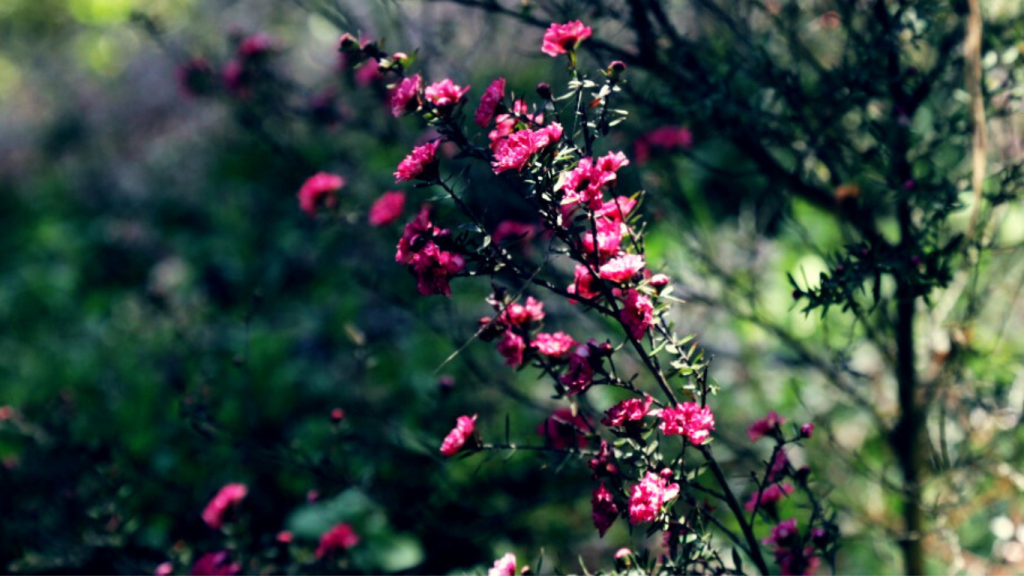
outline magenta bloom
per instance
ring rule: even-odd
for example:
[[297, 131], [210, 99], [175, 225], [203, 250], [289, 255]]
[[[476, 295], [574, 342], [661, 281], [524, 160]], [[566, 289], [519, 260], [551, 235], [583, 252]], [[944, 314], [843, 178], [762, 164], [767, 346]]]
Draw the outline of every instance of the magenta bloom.
[[635, 144], [635, 156], [638, 163], [643, 164], [648, 161], [653, 149], [668, 151], [691, 148], [693, 143], [693, 135], [688, 127], [676, 127], [666, 126], [654, 130], [638, 138]]
[[567, 174], [562, 190], [565, 197], [565, 202], [571, 205], [582, 203], [587, 204], [594, 208], [599, 208], [603, 203], [602, 190], [604, 186], [614, 181], [617, 177], [615, 172], [601, 169], [598, 164], [594, 162], [592, 158], [586, 157], [581, 159], [576, 167]]
[[808, 439], [812, 437], [814, 429], [814, 423], [809, 422], [801, 425], [800, 430], [801, 437]]
[[323, 558], [339, 551], [343, 551], [353, 547], [359, 543], [360, 539], [349, 524], [345, 523], [341, 523], [336, 525], [321, 536], [318, 547], [315, 554], [318, 559]]
[[785, 418], [780, 418], [775, 411], [770, 411], [766, 417], [757, 421], [748, 428], [747, 435], [751, 441], [756, 441], [771, 433], [775, 429], [786, 421]]
[[604, 535], [618, 517], [619, 511], [612, 494], [602, 481], [599, 487], [593, 490], [592, 495], [592, 517], [595, 527], [598, 529], [600, 537]]
[[505, 555], [494, 562], [493, 567], [488, 572], [488, 576], [517, 576], [516, 563], [516, 558], [514, 554], [510, 552]]
[[684, 402], [673, 408], [664, 408], [659, 414], [662, 419], [660, 426], [661, 432], [666, 435], [681, 435], [687, 437], [693, 445], [703, 444], [708, 438], [711, 432], [715, 427], [714, 415], [708, 407], [702, 407], [695, 402]]
[[519, 335], [510, 330], [504, 330], [502, 338], [498, 343], [497, 348], [498, 352], [505, 358], [507, 365], [515, 368], [523, 364], [523, 354], [526, 348], [524, 339]]
[[643, 256], [633, 254], [627, 254], [616, 258], [612, 259], [601, 266], [598, 271], [599, 275], [602, 279], [618, 283], [625, 283], [631, 281], [643, 268], [645, 264]]
[[332, 209], [337, 203], [335, 192], [344, 187], [346, 183], [345, 179], [338, 175], [324, 172], [319, 172], [305, 181], [297, 195], [301, 210], [311, 217], [315, 216], [317, 207], [322, 204]]
[[580, 265], [576, 265], [574, 272], [575, 276], [574, 282], [566, 289], [569, 293], [585, 299], [591, 299], [599, 296], [599, 293], [593, 285], [594, 279], [586, 266]]
[[257, 33], [244, 38], [239, 45], [237, 49], [238, 56], [244, 59], [256, 58], [267, 54], [274, 49], [274, 45], [273, 41], [268, 35], [261, 33]]
[[670, 283], [670, 279], [667, 275], [659, 273], [654, 275], [650, 278], [650, 285], [660, 290], [662, 289]]
[[530, 345], [541, 354], [556, 359], [564, 358], [577, 344], [573, 338], [563, 332], [557, 332], [552, 334], [546, 333], [538, 333]]
[[388, 191], [383, 194], [372, 206], [369, 213], [368, 220], [371, 226], [379, 227], [389, 224], [400, 218], [405, 205], [406, 199], [405, 193], [400, 191]]
[[470, 416], [460, 416], [457, 420], [456, 427], [450, 431], [444, 440], [440, 449], [441, 453], [447, 457], [451, 457], [457, 454], [464, 446], [467, 441], [475, 432], [475, 423], [477, 415]]
[[789, 464], [788, 458], [784, 450], [779, 450], [772, 463], [769, 472], [767, 480], [769, 482], [773, 482], [781, 478], [784, 474]]
[[415, 179], [428, 180], [436, 175], [436, 152], [441, 140], [434, 140], [423, 145], [415, 147], [411, 153], [400, 163], [395, 174], [396, 182], [411, 181]]
[[588, 465], [594, 472], [595, 479], [602, 474], [614, 475], [618, 473], [618, 468], [613, 459], [613, 454], [605, 440], [602, 440], [597, 456], [589, 461]]
[[205, 508], [202, 514], [202, 518], [207, 525], [214, 529], [219, 529], [223, 526], [227, 513], [232, 509], [238, 506], [247, 494], [247, 486], [239, 483], [233, 483], [223, 486]]
[[510, 220], [506, 220], [501, 222], [496, 226], [492, 236], [493, 241], [500, 244], [507, 239], [515, 239], [515, 241], [526, 243], [533, 239], [537, 233], [537, 227], [532, 224], [523, 223]]
[[557, 142], [562, 136], [562, 126], [557, 123], [553, 123], [546, 127], [535, 130], [524, 129], [513, 133], [499, 142], [494, 153], [495, 160], [492, 164], [495, 174], [510, 170], [521, 171], [534, 154]]
[[164, 562], [159, 564], [154, 571], [154, 576], [170, 576], [173, 572], [174, 568], [172, 562]]
[[530, 322], [539, 322], [543, 320], [545, 316], [543, 309], [543, 303], [530, 296], [526, 299], [525, 304], [521, 304], [514, 302], [508, 305], [502, 312], [499, 318], [500, 321], [509, 326], [523, 326]]
[[538, 426], [537, 434], [543, 436], [551, 447], [557, 449], [564, 449], [572, 447], [584, 447], [588, 444], [584, 431], [590, 428], [581, 415], [573, 416], [571, 409], [563, 408], [556, 411]]
[[615, 256], [619, 251], [623, 234], [623, 225], [618, 221], [605, 218], [596, 220], [597, 238], [596, 250], [592, 231], [585, 232], [581, 238], [584, 251], [588, 256], [596, 255], [598, 262], [604, 262]]
[[474, 121], [479, 127], [486, 127], [494, 118], [497, 107], [504, 97], [506, 82], [504, 78], [498, 78], [490, 84], [481, 98], [480, 104], [475, 114]]
[[554, 57], [573, 51], [578, 47], [579, 43], [588, 38], [592, 35], [592, 28], [585, 26], [581, 21], [577, 20], [563, 24], [552, 23], [545, 33], [541, 50], [544, 54]]
[[[761, 492], [753, 493], [744, 508], [749, 512], [753, 512], [756, 507], [763, 507], [773, 505], [780, 501], [795, 490], [791, 484], [777, 485], [779, 484], [773, 484]], [[760, 504], [758, 504], [758, 498], [760, 495]]]
[[580, 393], [584, 391], [589, 387], [593, 380], [594, 371], [589, 360], [589, 350], [584, 346], [580, 346], [569, 358], [569, 366], [567, 371], [559, 379], [560, 383], [566, 386], [568, 395], [572, 396]]
[[393, 116], [397, 118], [409, 112], [419, 109], [419, 94], [422, 88], [422, 77], [418, 74], [409, 77], [403, 78], [401, 82], [396, 86], [391, 95], [390, 102], [391, 112]]
[[649, 298], [634, 289], [630, 289], [626, 294], [623, 303], [623, 307], [620, 313], [620, 318], [632, 336], [638, 340], [643, 338], [653, 321], [653, 306]]
[[607, 218], [614, 222], [621, 224], [635, 207], [637, 203], [634, 199], [623, 196], [619, 196], [611, 200], [604, 202], [600, 208], [595, 211], [595, 218]]
[[191, 571], [192, 576], [232, 576], [241, 572], [241, 565], [236, 562], [231, 562], [230, 556], [228, 550], [222, 550], [205, 554], [199, 557], [193, 565]]
[[445, 79], [427, 86], [425, 93], [425, 98], [435, 106], [439, 108], [450, 108], [456, 105], [469, 90], [469, 86], [462, 88], [455, 84], [449, 79]]
[[642, 481], [633, 487], [629, 504], [629, 517], [632, 524], [637, 524], [654, 521], [660, 513], [662, 507], [669, 501], [679, 495], [679, 485], [675, 483], [669, 484], [665, 478], [648, 471]]
[[786, 546], [792, 544], [799, 535], [796, 518], [792, 518], [781, 522], [772, 529], [770, 536], [762, 540], [762, 544], [780, 546]]
[[414, 219], [406, 225], [396, 251], [396, 262], [407, 265], [416, 278], [419, 293], [424, 296], [439, 294], [450, 295], [450, 279], [463, 270], [465, 262], [462, 256], [445, 251], [438, 247], [434, 240], [450, 236], [450, 231], [435, 228], [429, 219], [429, 209], [425, 205]]
[[629, 422], [639, 422], [647, 415], [653, 402], [653, 398], [649, 395], [645, 395], [644, 399], [638, 398], [631, 398], [623, 401], [606, 411], [606, 417], [600, 422], [607, 426], [622, 426]]

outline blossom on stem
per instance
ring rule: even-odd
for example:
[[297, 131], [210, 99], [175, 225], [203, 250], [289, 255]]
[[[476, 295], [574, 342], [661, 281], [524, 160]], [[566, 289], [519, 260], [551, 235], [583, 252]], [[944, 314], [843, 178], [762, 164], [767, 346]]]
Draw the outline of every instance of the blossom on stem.
[[467, 441], [475, 433], [475, 423], [477, 415], [470, 416], [461, 416], [457, 418], [456, 426], [449, 433], [444, 440], [440, 449], [441, 453], [447, 457], [451, 457], [461, 451]]
[[531, 343], [531, 347], [541, 354], [549, 357], [553, 359], [563, 359], [578, 343], [570, 336], [562, 332], [556, 332], [554, 333], [538, 333]]
[[504, 97], [506, 82], [504, 78], [497, 78], [488, 86], [483, 95], [479, 106], [474, 117], [474, 122], [481, 127], [486, 127], [494, 118], [497, 107]]
[[781, 419], [775, 411], [770, 411], [766, 417], [756, 421], [748, 428], [747, 432], [748, 438], [752, 441], [756, 441], [770, 433], [786, 421], [785, 417]]
[[492, 568], [488, 572], [488, 576], [517, 576], [516, 563], [516, 558], [514, 554], [510, 552], [495, 561]]
[[335, 174], [324, 172], [319, 172], [306, 180], [297, 194], [300, 209], [311, 217], [315, 215], [318, 206], [322, 204], [332, 209], [337, 203], [335, 192], [344, 187], [346, 183], [344, 178]]
[[626, 283], [632, 280], [643, 268], [645, 264], [643, 256], [635, 254], [628, 254], [612, 259], [600, 266], [598, 271], [599, 275], [602, 279], [618, 283]]
[[645, 522], [651, 522], [655, 520], [665, 504], [679, 495], [679, 485], [675, 483], [669, 484], [667, 480], [659, 475], [648, 471], [645, 476], [632, 490], [629, 503], [629, 512], [630, 522], [635, 525]]
[[568, 395], [571, 396], [578, 394], [584, 391], [589, 387], [593, 380], [594, 370], [590, 363], [589, 350], [586, 346], [579, 346], [576, 351], [569, 358], [569, 366], [567, 371], [559, 378], [559, 382], [566, 386]]
[[563, 408], [556, 411], [539, 425], [537, 429], [537, 434], [543, 437], [552, 448], [561, 449], [580, 447], [585, 447], [587, 443], [585, 432], [589, 427], [581, 415], [573, 415], [572, 410], [568, 408]]
[[749, 512], [753, 512], [756, 507], [762, 507], [761, 508], [773, 505], [780, 501], [795, 490], [791, 484], [773, 484], [762, 491], [755, 492], [745, 505], [745, 509]]
[[592, 35], [592, 29], [577, 20], [561, 24], [552, 23], [544, 34], [541, 52], [553, 57], [575, 50], [581, 42]]
[[455, 84], [451, 80], [447, 78], [431, 84], [425, 89], [425, 99], [438, 108], [447, 110], [455, 106], [469, 90], [469, 86], [463, 88]]
[[493, 169], [496, 174], [509, 170], [521, 171], [530, 160], [532, 156], [558, 141], [562, 135], [562, 126], [557, 123], [553, 123], [546, 127], [535, 130], [526, 129], [515, 132], [499, 142], [494, 152], [495, 160], [492, 164]]
[[503, 332], [502, 338], [497, 345], [497, 350], [506, 360], [507, 365], [515, 368], [523, 364], [523, 354], [526, 348], [525, 342], [523, 338], [511, 330], [507, 330]]
[[241, 572], [241, 565], [237, 562], [231, 562], [230, 553], [226, 550], [207, 553], [199, 557], [193, 565], [190, 573], [193, 576], [232, 576]]
[[378, 198], [371, 207], [368, 217], [369, 225], [377, 227], [383, 226], [393, 222], [400, 218], [406, 202], [406, 196], [404, 192], [398, 191], [388, 191]]
[[617, 404], [606, 411], [606, 417], [600, 422], [607, 426], [622, 426], [630, 422], [637, 422], [642, 421], [644, 417], [648, 415], [653, 399], [650, 395], [645, 394], [644, 398], [629, 398]]
[[594, 472], [594, 478], [604, 474], [613, 475], [618, 474], [618, 466], [614, 463], [612, 452], [608, 445], [607, 441], [602, 440], [597, 456], [589, 461], [588, 465]]
[[414, 111], [419, 108], [419, 94], [422, 88], [422, 77], [418, 74], [409, 77], [403, 78], [392, 92], [390, 100], [391, 114], [397, 118], [409, 112]]
[[599, 487], [593, 490], [592, 495], [592, 519], [599, 532], [599, 536], [603, 537], [604, 535], [618, 517], [619, 511], [612, 494], [602, 481]]
[[595, 288], [593, 284], [594, 278], [587, 267], [583, 265], [576, 265], [574, 272], [575, 278], [573, 283], [567, 288], [567, 292], [585, 299], [591, 299], [599, 296], [599, 292]]
[[416, 147], [399, 164], [395, 173], [396, 182], [409, 181], [416, 179], [429, 180], [436, 176], [436, 152], [440, 144], [440, 140], [435, 140]]
[[208, 504], [202, 513], [202, 517], [205, 523], [212, 528], [219, 529], [223, 526], [227, 513], [232, 509], [237, 507], [247, 495], [248, 491], [246, 484], [236, 483], [231, 483], [222, 487], [214, 497]]
[[659, 414], [662, 420], [659, 428], [664, 435], [681, 435], [687, 437], [692, 444], [701, 446], [708, 438], [711, 432], [715, 427], [715, 421], [712, 411], [707, 406], [701, 407], [697, 402], [684, 402], [675, 407], [662, 409]]
[[360, 539], [350, 525], [346, 523], [342, 523], [336, 525], [321, 536], [315, 555], [319, 559], [323, 558], [337, 552], [346, 550], [353, 547], [359, 543]]
[[623, 301], [623, 306], [620, 312], [620, 318], [634, 339], [639, 340], [643, 338], [653, 321], [653, 306], [649, 298], [634, 289], [629, 289]]

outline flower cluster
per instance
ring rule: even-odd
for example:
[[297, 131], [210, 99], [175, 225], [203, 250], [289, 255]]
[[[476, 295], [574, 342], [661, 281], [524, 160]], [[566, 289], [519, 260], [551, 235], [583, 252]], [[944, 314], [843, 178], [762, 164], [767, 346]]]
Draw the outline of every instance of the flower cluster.
[[659, 427], [662, 433], [666, 435], [683, 435], [694, 445], [702, 445], [708, 438], [711, 432], [715, 427], [715, 418], [709, 407], [701, 407], [697, 402], [685, 402], [675, 407], [662, 409], [659, 414], [662, 421]]
[[678, 496], [679, 492], [679, 485], [675, 483], [669, 484], [667, 479], [658, 474], [647, 472], [643, 479], [633, 487], [629, 502], [629, 517], [632, 524], [637, 524], [655, 521], [665, 504]]
[[235, 483], [231, 483], [222, 487], [202, 512], [202, 517], [205, 523], [212, 528], [216, 529], [220, 529], [223, 525], [230, 511], [238, 506], [248, 494], [248, 489], [245, 484]]
[[820, 559], [814, 553], [813, 547], [805, 545], [797, 526], [797, 519], [793, 518], [782, 522], [773, 527], [771, 535], [763, 540], [762, 543], [770, 546], [773, 550], [776, 561], [784, 575], [807, 575], [814, 574], [820, 566]]
[[612, 494], [603, 482], [592, 492], [592, 519], [601, 537], [605, 536], [604, 535], [618, 517], [619, 511]]
[[396, 253], [396, 262], [406, 265], [416, 278], [420, 295], [451, 294], [449, 280], [463, 270], [465, 262], [461, 255], [442, 249], [441, 244], [448, 240], [451, 233], [447, 230], [436, 228], [430, 220], [429, 210], [425, 205], [415, 219], [406, 225]]

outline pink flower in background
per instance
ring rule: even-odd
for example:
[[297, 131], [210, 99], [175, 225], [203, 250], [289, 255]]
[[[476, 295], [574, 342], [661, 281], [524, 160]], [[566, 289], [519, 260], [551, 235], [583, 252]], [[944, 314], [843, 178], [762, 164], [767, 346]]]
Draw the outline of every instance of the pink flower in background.
[[622, 426], [629, 422], [640, 422], [649, 412], [654, 399], [650, 395], [645, 394], [645, 398], [630, 398], [619, 403], [606, 411], [606, 417], [600, 422], [607, 426]]
[[199, 557], [193, 565], [191, 571], [192, 576], [232, 576], [241, 572], [241, 565], [236, 562], [231, 562], [230, 556], [228, 550], [222, 550], [205, 554]]
[[510, 552], [505, 555], [494, 562], [493, 567], [488, 572], [488, 576], [517, 576], [516, 563], [516, 558], [514, 554]]
[[497, 107], [504, 97], [506, 82], [504, 78], [498, 78], [490, 84], [481, 98], [480, 104], [475, 114], [474, 121], [479, 127], [486, 127], [494, 118]]
[[767, 480], [769, 482], [773, 482], [781, 478], [784, 474], [789, 464], [789, 461], [785, 451], [780, 449], [777, 453], [772, 463]]
[[[753, 512], [756, 506], [764, 507], [775, 504], [794, 491], [793, 485], [787, 484], [780, 485], [774, 484], [760, 492], [755, 492], [745, 505], [745, 509], [749, 512]], [[760, 494], [760, 504], [758, 504], [758, 497]]]
[[505, 330], [502, 337], [496, 346], [499, 353], [505, 358], [507, 365], [514, 367], [520, 366], [523, 362], [523, 354], [526, 348], [524, 339], [519, 335], [510, 330]]
[[267, 54], [275, 48], [273, 40], [268, 35], [261, 33], [257, 33], [244, 38], [240, 43], [237, 50], [237, 55], [244, 59], [249, 59], [259, 57]]
[[592, 517], [595, 527], [598, 529], [600, 537], [604, 535], [618, 517], [619, 511], [612, 494], [602, 481], [599, 487], [593, 490], [592, 495]]
[[620, 317], [632, 336], [638, 340], [643, 338], [653, 321], [653, 306], [649, 298], [634, 289], [630, 289], [626, 294], [623, 303], [623, 307], [620, 313]]
[[556, 359], [564, 358], [577, 344], [573, 338], [563, 332], [557, 332], [552, 334], [546, 333], [538, 333], [531, 343], [531, 347], [535, 349], [541, 354]]
[[659, 273], [654, 275], [650, 279], [650, 285], [660, 290], [667, 286], [671, 282], [668, 276], [664, 274]]
[[792, 518], [781, 522], [777, 525], [773, 527], [770, 536], [762, 540], [762, 544], [781, 546], [786, 546], [791, 544], [799, 535], [796, 518]]
[[576, 49], [580, 42], [592, 36], [592, 29], [577, 20], [562, 24], [552, 23], [545, 33], [541, 50], [544, 54], [555, 57]]
[[747, 435], [751, 441], [756, 441], [772, 432], [776, 428], [785, 422], [785, 418], [780, 418], [775, 411], [770, 411], [766, 417], [756, 421], [747, 429]]
[[238, 506], [246, 496], [248, 491], [246, 485], [239, 483], [233, 483], [223, 486], [208, 504], [202, 513], [202, 517], [205, 523], [212, 528], [219, 529], [223, 526], [228, 511]]
[[693, 144], [693, 135], [688, 127], [660, 127], [636, 139], [634, 153], [637, 162], [644, 165], [649, 159], [653, 149], [668, 151], [691, 148]]
[[418, 74], [404, 78], [396, 87], [392, 92], [390, 100], [391, 114], [397, 118], [411, 111], [418, 109], [419, 105], [419, 94], [422, 88], [422, 77]]
[[456, 427], [450, 431], [444, 440], [440, 449], [441, 453], [447, 457], [451, 457], [457, 454], [464, 446], [466, 442], [475, 432], [475, 423], [477, 415], [470, 416], [461, 416], [457, 418]]
[[538, 426], [537, 434], [543, 437], [552, 448], [561, 449], [580, 447], [586, 447], [587, 443], [586, 436], [583, 431], [590, 429], [581, 415], [573, 416], [571, 408], [563, 408], [556, 411]]
[[618, 283], [625, 283], [631, 281], [643, 268], [645, 264], [643, 256], [633, 254], [627, 254], [610, 260], [598, 268], [599, 275], [602, 279]]
[[[376, 62], [372, 60], [368, 60], [367, 62], [355, 69], [353, 78], [357, 86], [364, 88], [385, 77], [380, 72]], [[409, 103], [406, 101], [399, 110], [405, 110], [405, 106]], [[394, 108], [392, 108], [392, 114], [394, 114]], [[400, 112], [396, 117], [401, 116]]]
[[224, 84], [227, 90], [235, 95], [242, 96], [246, 94], [249, 82], [250, 76], [246, 71], [242, 63], [238, 60], [232, 59], [227, 62], [224, 66], [221, 73]]
[[417, 290], [422, 296], [439, 295], [451, 296], [450, 280], [464, 269], [465, 262], [462, 256], [441, 249], [431, 241], [421, 250], [414, 255], [410, 263], [410, 268], [417, 280]]
[[344, 187], [346, 183], [344, 178], [333, 173], [320, 172], [307, 179], [300, 189], [297, 196], [301, 210], [311, 217], [315, 216], [317, 208], [321, 204], [332, 209], [337, 203], [335, 192]]
[[339, 551], [343, 551], [353, 547], [359, 543], [360, 539], [350, 525], [346, 523], [342, 523], [336, 525], [321, 536], [316, 552], [316, 558], [320, 559]]
[[536, 235], [538, 230], [536, 225], [518, 222], [510, 220], [504, 220], [497, 225], [492, 235], [492, 240], [496, 243], [501, 243], [507, 239], [514, 239], [514, 242], [529, 243]]
[[411, 181], [418, 178], [426, 180], [434, 176], [435, 171], [431, 169], [436, 167], [436, 152], [440, 144], [440, 140], [434, 140], [423, 145], [415, 147], [412, 152], [401, 161], [395, 173], [396, 182]]
[[623, 547], [616, 551], [614, 558], [617, 560], [622, 560], [627, 558], [632, 555], [631, 549], [627, 547]]
[[703, 444], [715, 427], [714, 415], [708, 407], [702, 407], [695, 402], [683, 402], [676, 407], [661, 409], [660, 415], [662, 422], [659, 427], [662, 433], [666, 435], [682, 435], [688, 438], [692, 444], [697, 445]]
[[441, 235], [443, 231], [436, 230], [430, 220], [429, 206], [424, 204], [413, 220], [406, 224], [396, 252], [396, 262], [403, 264], [410, 264], [415, 253], [435, 237]]
[[808, 422], [800, 426], [800, 433], [802, 438], [809, 439], [812, 437], [814, 429], [814, 423]]
[[679, 494], [679, 485], [675, 483], [669, 484], [665, 478], [648, 471], [642, 481], [633, 487], [629, 504], [629, 513], [630, 521], [633, 525], [655, 520], [663, 506]]
[[288, 544], [292, 542], [294, 538], [294, 534], [290, 531], [285, 530], [279, 532], [275, 537], [276, 541], [282, 544]]
[[559, 382], [568, 388], [567, 393], [570, 396], [578, 394], [586, 390], [592, 382], [594, 372], [589, 360], [589, 349], [585, 346], [580, 346], [569, 358], [569, 366], [567, 371], [559, 378]]
[[377, 227], [389, 224], [400, 218], [406, 202], [406, 196], [404, 192], [398, 191], [388, 191], [375, 201], [370, 210], [368, 218], [370, 225]]
[[470, 90], [469, 86], [463, 88], [455, 84], [449, 79], [445, 79], [427, 86], [425, 93], [425, 99], [439, 108], [449, 108], [454, 106]]
[[173, 564], [170, 562], [164, 562], [159, 564], [154, 571], [154, 576], [170, 576], [173, 572]]

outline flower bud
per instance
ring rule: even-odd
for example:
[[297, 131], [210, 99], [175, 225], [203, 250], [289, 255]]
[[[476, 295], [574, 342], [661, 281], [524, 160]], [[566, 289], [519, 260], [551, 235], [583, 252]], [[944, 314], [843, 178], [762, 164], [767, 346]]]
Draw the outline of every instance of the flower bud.
[[352, 35], [346, 32], [347, 33], [342, 34], [338, 43], [338, 50], [344, 52], [352, 52], [360, 49], [359, 41]]
[[814, 424], [810, 422], [803, 424], [800, 428], [800, 434], [802, 438], [809, 439], [811, 438], [814, 430]]
[[334, 408], [330, 413], [330, 417], [333, 422], [338, 423], [343, 419], [345, 415], [344, 411], [340, 408]]
[[670, 279], [667, 275], [659, 273], [651, 277], [649, 282], [651, 286], [652, 286], [659, 290], [659, 291], [665, 287], [670, 283]]
[[551, 89], [549, 84], [545, 82], [537, 84], [536, 90], [537, 94], [544, 100], [549, 100], [552, 98], [552, 94]]

